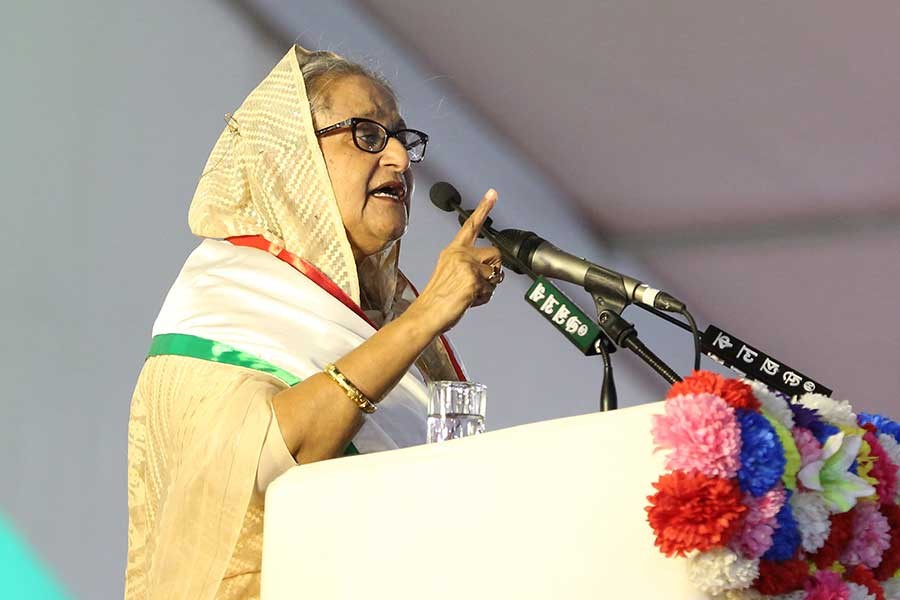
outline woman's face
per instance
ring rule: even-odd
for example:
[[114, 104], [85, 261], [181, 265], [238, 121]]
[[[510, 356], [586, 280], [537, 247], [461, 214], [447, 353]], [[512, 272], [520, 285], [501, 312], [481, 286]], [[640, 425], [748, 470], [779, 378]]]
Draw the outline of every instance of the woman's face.
[[[400, 238], [406, 231], [413, 183], [407, 151], [397, 139], [390, 137], [384, 150], [377, 154], [366, 152], [356, 147], [349, 127], [322, 135], [319, 140], [339, 209], [357, 264], [363, 258], [381, 251]], [[364, 76], [345, 76], [326, 84], [324, 106], [314, 117], [316, 129], [320, 129], [352, 117], [363, 117], [377, 121], [392, 131], [405, 126], [400, 116], [394, 99], [382, 86]], [[394, 184], [397, 198], [381, 193], [372, 193], [388, 184]]]

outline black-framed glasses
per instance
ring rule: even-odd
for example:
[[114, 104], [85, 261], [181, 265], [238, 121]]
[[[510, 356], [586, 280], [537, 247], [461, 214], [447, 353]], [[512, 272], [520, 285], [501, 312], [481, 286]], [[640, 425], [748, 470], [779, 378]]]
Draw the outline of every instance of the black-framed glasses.
[[316, 136], [319, 137], [333, 131], [349, 127], [355, 144], [361, 150], [371, 153], [379, 153], [384, 150], [390, 138], [396, 138], [407, 151], [410, 162], [417, 163], [423, 160], [427, 143], [429, 138], [426, 133], [412, 129], [399, 129], [391, 132], [383, 125], [371, 119], [357, 117], [353, 117], [315, 131]]

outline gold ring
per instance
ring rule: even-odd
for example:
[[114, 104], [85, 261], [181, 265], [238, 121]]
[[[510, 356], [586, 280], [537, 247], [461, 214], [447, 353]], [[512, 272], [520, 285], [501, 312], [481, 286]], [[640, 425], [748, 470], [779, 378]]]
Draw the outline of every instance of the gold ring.
[[491, 265], [492, 269], [490, 277], [488, 279], [489, 282], [496, 285], [502, 282], [504, 278], [504, 274], [501, 263], [495, 263]]

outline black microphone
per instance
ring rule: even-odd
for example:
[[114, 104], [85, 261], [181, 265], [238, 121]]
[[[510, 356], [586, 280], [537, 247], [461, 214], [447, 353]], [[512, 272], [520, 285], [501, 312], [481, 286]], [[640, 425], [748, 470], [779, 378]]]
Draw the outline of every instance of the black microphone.
[[[458, 220], [461, 226], [472, 212], [461, 207], [461, 197], [458, 191], [451, 183], [441, 181], [432, 185], [429, 192], [430, 198], [433, 204], [440, 209], [446, 212], [452, 212], [455, 210], [459, 212]], [[493, 232], [493, 222], [490, 216], [488, 216], [482, 226], [482, 230]], [[479, 232], [478, 238], [483, 238], [485, 237], [483, 232]]]
[[[527, 275], [536, 281], [538, 274], [571, 282], [605, 299], [614, 294], [622, 303], [639, 302], [658, 309], [680, 312], [685, 305], [673, 297], [636, 280], [564, 252], [532, 232], [510, 229], [496, 232], [488, 218], [480, 230], [501, 252], [503, 264], [515, 272]], [[525, 299], [547, 319], [555, 323], [558, 329], [585, 354], [601, 351], [610, 339], [610, 349], [602, 354], [607, 357], [613, 342], [634, 352], [670, 383], [681, 381], [680, 377], [641, 342], [633, 326], [611, 309], [604, 309], [598, 316], [599, 330], [579, 307], [549, 282], [535, 281], [531, 288], [541, 297], [534, 297], [530, 289]], [[460, 193], [448, 182], [438, 182], [430, 188], [430, 197], [434, 205], [446, 212], [458, 212], [461, 223], [472, 214], [462, 207]], [[615, 407], [607, 386], [611, 372], [606, 361], [603, 406]], [[563, 309], [569, 317], [567, 321], [558, 321], [557, 317], [563, 314]], [[556, 303], [556, 312], [547, 313], [545, 306], [553, 308], [551, 301]], [[570, 323], [575, 325], [574, 329], [569, 328]]]
[[451, 212], [460, 207], [462, 202], [460, 194], [453, 185], [447, 182], [441, 181], [432, 185], [429, 191], [430, 198], [433, 204], [440, 209], [446, 212]]
[[[586, 291], [604, 296], [611, 293], [628, 303], [633, 302], [643, 304], [660, 310], [672, 312], [681, 312], [686, 307], [683, 303], [669, 294], [633, 278], [565, 252], [532, 232], [513, 229], [506, 229], [497, 233], [496, 238], [519, 260], [536, 274], [569, 282], [583, 287]], [[508, 267], [516, 271], [515, 266], [510, 264]]]

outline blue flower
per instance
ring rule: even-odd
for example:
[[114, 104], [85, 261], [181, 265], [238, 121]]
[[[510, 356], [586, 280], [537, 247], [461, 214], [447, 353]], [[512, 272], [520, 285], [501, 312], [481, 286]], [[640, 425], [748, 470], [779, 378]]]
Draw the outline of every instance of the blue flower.
[[841, 430], [837, 427], [828, 423], [822, 422], [812, 423], [810, 429], [820, 444], [824, 445], [828, 438], [838, 433]]
[[811, 424], [816, 423], [821, 423], [821, 417], [817, 410], [805, 406], [797, 402], [790, 402], [789, 406], [793, 413], [794, 417], [795, 426], [810, 429], [812, 429]]
[[791, 506], [789, 502], [790, 493], [789, 490], [784, 504], [776, 516], [776, 527], [772, 539], [772, 545], [761, 557], [766, 560], [777, 561], [784, 561], [793, 557], [800, 545], [801, 538], [797, 523], [793, 516]]
[[861, 424], [872, 424], [877, 428], [878, 432], [887, 434], [894, 438], [900, 444], [900, 425], [888, 418], [881, 415], [866, 413], [860, 413], [858, 416], [858, 422]]
[[741, 490], [757, 497], [769, 491], [781, 479], [786, 463], [785, 454], [774, 429], [767, 419], [757, 412], [739, 409], [736, 413], [741, 432], [741, 447], [740, 458], [741, 464], [737, 476]]
[[795, 426], [805, 428], [811, 431], [820, 444], [824, 444], [828, 437], [837, 433], [839, 429], [823, 420], [820, 414], [817, 410], [809, 408], [797, 402], [791, 402], [789, 405], [793, 413], [795, 422]]

